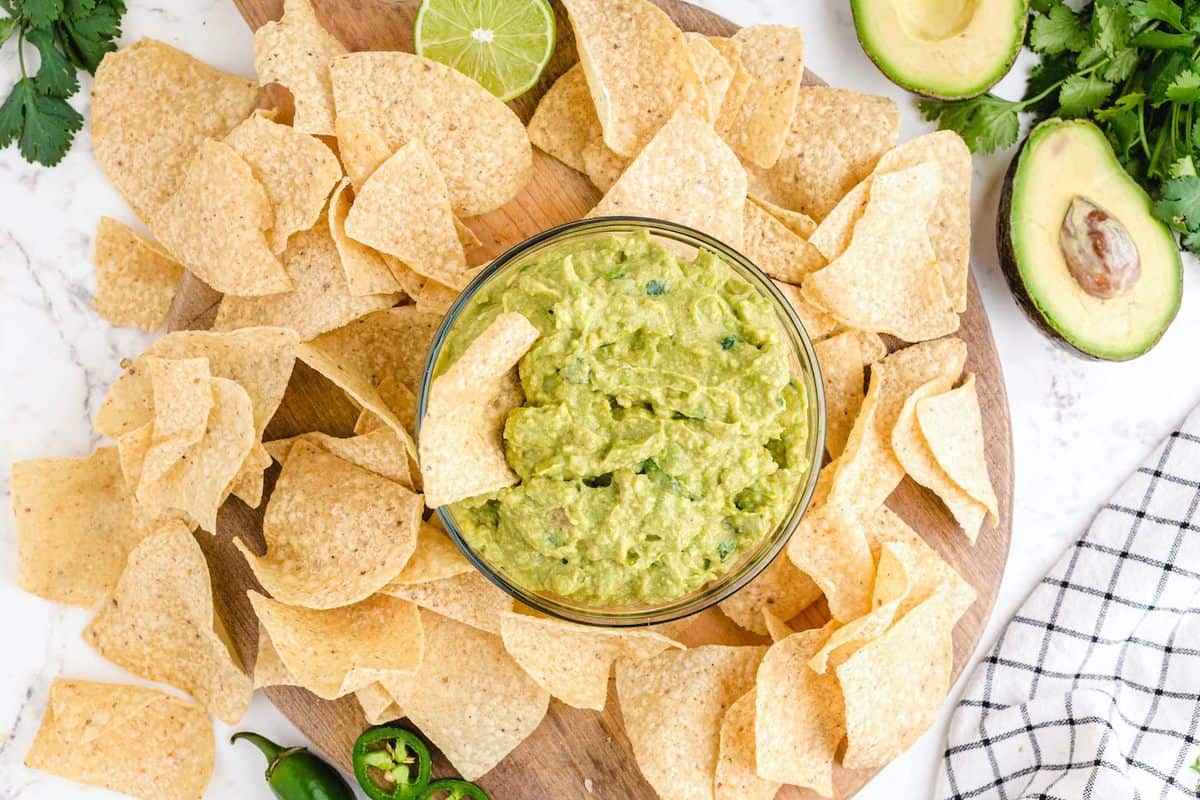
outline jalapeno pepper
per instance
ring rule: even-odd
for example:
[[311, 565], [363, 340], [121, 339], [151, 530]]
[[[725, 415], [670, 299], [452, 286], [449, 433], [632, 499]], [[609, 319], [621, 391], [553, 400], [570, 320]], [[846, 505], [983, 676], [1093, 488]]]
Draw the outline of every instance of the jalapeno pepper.
[[473, 783], [456, 779], [439, 779], [429, 784], [417, 798], [417, 800], [463, 800], [469, 798], [469, 800], [490, 800], [489, 795], [480, 787]]
[[355, 775], [359, 784], [372, 800], [415, 800], [430, 783], [432, 761], [428, 748], [418, 736], [404, 728], [384, 725], [368, 728], [355, 742], [352, 758]]
[[258, 734], [249, 732], [240, 732], [232, 735], [231, 742], [246, 739], [256, 746], [269, 761], [265, 775], [269, 786], [279, 800], [355, 800], [354, 792], [336, 769], [303, 747], [284, 748]]

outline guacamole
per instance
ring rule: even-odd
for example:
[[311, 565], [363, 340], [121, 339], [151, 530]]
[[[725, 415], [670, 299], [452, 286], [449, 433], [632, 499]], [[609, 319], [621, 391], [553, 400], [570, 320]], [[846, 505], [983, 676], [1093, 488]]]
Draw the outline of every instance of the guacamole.
[[485, 287], [460, 316], [443, 351], [442, 367], [449, 365], [500, 312], [515, 311], [526, 316], [542, 335], [518, 366], [525, 402], [509, 414], [503, 431], [507, 461], [521, 479], [518, 485], [450, 505], [452, 515], [470, 546], [521, 585], [595, 606], [661, 602], [687, 594], [730, 569], [782, 519], [808, 469], [806, 399], [791, 371], [788, 346], [770, 303], [716, 256], [703, 250], [689, 262], [642, 234], [596, 238], [553, 248]]

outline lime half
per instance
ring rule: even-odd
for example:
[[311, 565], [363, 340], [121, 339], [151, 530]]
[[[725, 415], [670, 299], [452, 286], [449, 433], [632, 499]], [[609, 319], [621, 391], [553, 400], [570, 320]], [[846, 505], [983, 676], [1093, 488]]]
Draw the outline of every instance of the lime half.
[[447, 65], [471, 77], [505, 102], [519, 96], [535, 85], [553, 54], [556, 38], [555, 16], [547, 0], [422, 0], [413, 28], [416, 54]]

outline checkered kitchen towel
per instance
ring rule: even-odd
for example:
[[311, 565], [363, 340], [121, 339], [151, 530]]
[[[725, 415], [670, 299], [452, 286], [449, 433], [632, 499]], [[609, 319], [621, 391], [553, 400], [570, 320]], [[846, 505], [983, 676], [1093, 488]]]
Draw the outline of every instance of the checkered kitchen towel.
[[1136, 800], [1196, 800], [1199, 775], [1191, 768], [1200, 753], [1200, 412], [1199, 408], [1151, 456], [1103, 508], [1084, 537], [1068, 549], [1007, 625], [991, 653], [976, 668], [954, 715], [935, 797], [939, 800]]

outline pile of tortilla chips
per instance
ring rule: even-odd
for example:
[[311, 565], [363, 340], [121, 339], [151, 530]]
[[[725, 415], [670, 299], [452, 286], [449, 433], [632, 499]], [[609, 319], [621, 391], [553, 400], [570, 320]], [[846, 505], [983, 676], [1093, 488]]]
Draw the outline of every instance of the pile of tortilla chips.
[[[544, 94], [528, 125], [479, 85], [447, 67], [404, 52], [350, 53], [323, 29], [308, 0], [285, 0], [283, 17], [255, 34], [259, 82], [281, 84], [293, 95], [294, 120], [256, 107], [259, 83], [216, 70], [162, 43], [147, 39], [107, 56], [97, 72], [92, 105], [96, 158], [154, 240], [105, 218], [96, 233], [97, 310], [112, 322], [153, 329], [164, 323], [184, 269], [223, 294], [212, 332], [173, 332], [128, 363], [95, 418], [96, 430], [115, 441], [86, 457], [19, 462], [12, 471], [20, 586], [52, 601], [99, 609], [84, 636], [103, 655], [142, 677], [181, 688], [195, 703], [135, 687], [57, 681], [28, 764], [140, 797], [198, 797], [214, 762], [208, 714], [236, 723], [257, 686], [296, 685], [325, 700], [354, 697], [371, 723], [408, 716], [469, 780], [489, 772], [538, 727], [552, 698], [579, 709], [604, 710], [611, 676], [639, 768], [662, 798], [771, 798], [783, 783], [833, 795], [836, 767], [880, 767], [926, 730], [950, 686], [953, 628], [975, 593], [885, 502], [906, 474], [936, 493], [971, 540], [1000, 511], [987, 469], [977, 384], [955, 332], [967, 301], [970, 163], [961, 139], [943, 132], [897, 145], [898, 111], [888, 99], [803, 84], [803, 36], [793, 28], [756, 25], [728, 38], [685, 33], [648, 0], [565, 0], [580, 57]], [[514, 367], [539, 334], [520, 314], [501, 314], [432, 385], [419, 456], [414, 437], [418, 381], [441, 316], [479, 269], [471, 220], [519, 197], [533, 173], [532, 144], [588, 177], [603, 193], [590, 215], [639, 214], [686, 223], [744, 250], [777, 284], [814, 339], [827, 399], [829, 457], [814, 503], [784, 555], [721, 608], [747, 632], [745, 646], [677, 640], [687, 622], [646, 630], [597, 629], [548, 618], [512, 600], [470, 566], [428, 509], [514, 483], [501, 439], [506, 414], [523, 400]], [[219, 533], [218, 510], [230, 496], [264, 511], [262, 541], [236, 541], [264, 591], [248, 593], [260, 628], [252, 675], [227, 637], [198, 537]], [[298, 357], [362, 409], [352, 437], [297, 430], [263, 444]], [[833, 618], [823, 628], [792, 629], [800, 613], [823, 597]], [[264, 498], [264, 469], [281, 464], [270, 498]], [[516, 245], [482, 222], [495, 244]]]

